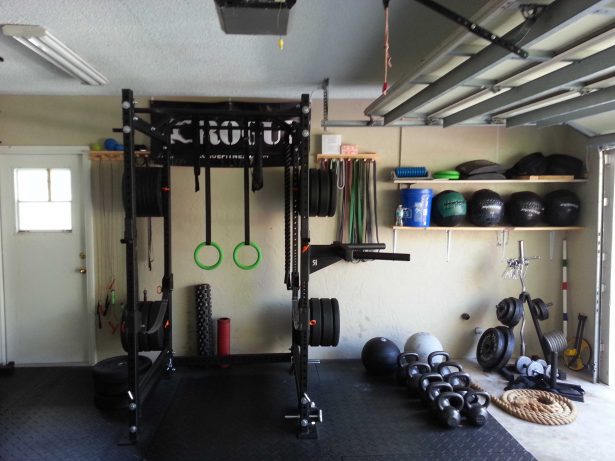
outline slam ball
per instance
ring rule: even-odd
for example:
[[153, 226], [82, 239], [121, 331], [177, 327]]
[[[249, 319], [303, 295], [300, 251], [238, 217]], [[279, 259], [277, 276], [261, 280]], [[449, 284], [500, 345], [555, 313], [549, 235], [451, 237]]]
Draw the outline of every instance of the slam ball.
[[400, 352], [399, 348], [395, 343], [388, 339], [383, 337], [376, 337], [367, 341], [362, 350], [361, 356], [361, 360], [368, 373], [376, 375], [384, 375], [392, 372], [396, 369], [397, 363], [397, 358]]
[[[423, 362], [427, 362], [428, 355], [436, 351], [442, 351], [443, 347], [440, 341], [432, 334], [425, 332], [419, 332], [410, 336], [406, 342], [404, 349], [405, 352], [412, 352], [419, 355], [419, 360]], [[435, 362], [441, 361], [443, 357], [436, 357]]]
[[506, 214], [509, 221], [512, 225], [525, 227], [529, 226], [533, 226], [541, 222], [544, 212], [544, 205], [540, 196], [533, 192], [529, 191], [522, 191], [511, 194], [506, 205]]
[[440, 226], [455, 226], [461, 223], [466, 216], [467, 208], [466, 200], [461, 193], [451, 190], [446, 190], [434, 196], [432, 203], [432, 218], [435, 223]]
[[577, 195], [572, 191], [561, 189], [549, 193], [544, 197], [545, 209], [545, 213], [544, 217], [546, 222], [550, 225], [555, 226], [570, 226], [576, 224], [580, 215], [581, 204]]
[[499, 225], [502, 221], [504, 216], [504, 202], [500, 195], [494, 191], [487, 189], [482, 189], [475, 192], [468, 203], [468, 216], [471, 223], [477, 226], [483, 227]]

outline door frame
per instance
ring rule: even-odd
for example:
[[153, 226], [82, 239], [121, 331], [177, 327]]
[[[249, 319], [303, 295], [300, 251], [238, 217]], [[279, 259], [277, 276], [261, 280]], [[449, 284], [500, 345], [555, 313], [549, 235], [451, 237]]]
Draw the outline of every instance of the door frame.
[[[95, 256], [93, 214], [91, 191], [91, 166], [89, 158], [89, 146], [0, 146], [0, 155], [80, 155], [82, 194], [82, 210], [84, 225], [84, 238], [86, 257], [85, 262], [86, 270], [86, 285], [85, 300], [87, 308], [88, 332], [88, 358], [90, 365], [94, 364], [97, 360], [96, 344], [95, 315], [94, 309], [95, 303], [95, 267], [94, 260]], [[7, 344], [5, 308], [2, 237], [2, 231], [0, 225], [0, 363], [7, 363]]]

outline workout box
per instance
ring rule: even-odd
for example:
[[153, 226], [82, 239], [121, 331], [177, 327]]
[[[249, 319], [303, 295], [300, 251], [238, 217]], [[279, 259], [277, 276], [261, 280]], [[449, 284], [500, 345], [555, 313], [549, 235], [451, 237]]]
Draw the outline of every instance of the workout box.
[[340, 154], [340, 152], [342, 141], [342, 135], [327, 134], [323, 134], [322, 137], [321, 154]]

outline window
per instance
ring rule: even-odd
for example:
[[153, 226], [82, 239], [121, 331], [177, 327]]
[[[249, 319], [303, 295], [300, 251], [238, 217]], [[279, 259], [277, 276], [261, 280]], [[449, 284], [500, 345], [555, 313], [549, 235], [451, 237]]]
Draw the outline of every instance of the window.
[[71, 170], [62, 168], [47, 169], [39, 168], [21, 168], [15, 170], [15, 191], [17, 206], [17, 228], [18, 232], [31, 231], [72, 231], [71, 208], [72, 193], [71, 188]]

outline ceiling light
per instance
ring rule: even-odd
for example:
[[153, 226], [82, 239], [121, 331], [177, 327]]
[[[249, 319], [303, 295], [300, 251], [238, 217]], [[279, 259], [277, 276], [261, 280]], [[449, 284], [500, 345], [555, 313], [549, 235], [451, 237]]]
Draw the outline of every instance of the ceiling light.
[[3, 25], [2, 30], [4, 35], [12, 37], [25, 46], [73, 77], [89, 85], [103, 85], [108, 83], [108, 79], [89, 64], [73, 51], [48, 32], [44, 27], [33, 25]]

